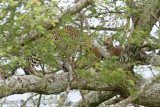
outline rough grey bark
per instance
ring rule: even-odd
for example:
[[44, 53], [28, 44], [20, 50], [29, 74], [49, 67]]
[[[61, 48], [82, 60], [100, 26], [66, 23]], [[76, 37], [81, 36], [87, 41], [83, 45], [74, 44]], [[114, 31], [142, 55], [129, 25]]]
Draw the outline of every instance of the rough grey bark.
[[[150, 80], [149, 80], [143, 84], [141, 85], [139, 89], [135, 91], [135, 95], [131, 95], [126, 99], [122, 100], [121, 102], [116, 104], [114, 107], [122, 107], [126, 106], [135, 100], [141, 95], [152, 85], [159, 80], [160, 80], [160, 73], [158, 73], [155, 77]], [[155, 106], [158, 106], [156, 103]]]
[[[90, 107], [94, 107], [98, 106], [100, 102], [103, 102], [115, 96], [116, 95], [117, 95], [115, 92], [109, 91], [108, 92], [104, 91], [93, 91], [89, 93], [90, 94], [85, 95], [86, 100]], [[84, 107], [84, 104], [82, 98], [80, 101], [71, 105], [71, 107]]]
[[[14, 76], [8, 79], [4, 80], [0, 80], [0, 98], [2, 98], [6, 96], [18, 93], [20, 94], [28, 92], [33, 92], [45, 94], [57, 94], [64, 91], [67, 87], [69, 82], [70, 82], [69, 77], [69, 73], [61, 73], [63, 74], [47, 75], [42, 78], [40, 75], [40, 77], [33, 75], [18, 76]], [[95, 78], [90, 78], [89, 80], [85, 78], [81, 78], [82, 80], [81, 85], [82, 89], [90, 90], [103, 91], [111, 91], [115, 90], [116, 86], [116, 84], [112, 83], [102, 83], [95, 80], [93, 79]], [[77, 83], [78, 82], [74, 81], [71, 86], [71, 89], [77, 89]], [[7, 94], [3, 92], [6, 91], [7, 93]]]

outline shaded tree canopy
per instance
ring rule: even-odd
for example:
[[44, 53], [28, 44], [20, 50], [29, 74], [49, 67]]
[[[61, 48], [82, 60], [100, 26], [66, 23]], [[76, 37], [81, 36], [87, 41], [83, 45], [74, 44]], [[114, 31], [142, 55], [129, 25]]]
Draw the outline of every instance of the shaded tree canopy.
[[[76, 0], [68, 3], [68, 7], [62, 5], [64, 1], [46, 0], [4, 0], [0, 5], [0, 59], [0, 99], [14, 94], [21, 94], [31, 92], [48, 95], [64, 93], [58, 106], [85, 107], [103, 106], [102, 103], [105, 105], [113, 105], [116, 107], [123, 107], [132, 104], [133, 106], [142, 105], [152, 107], [160, 107], [160, 85], [159, 81], [160, 77], [159, 73], [155, 75], [150, 79], [146, 79], [141, 75], [137, 73], [134, 67], [144, 65], [151, 65], [158, 71], [159, 71], [160, 61], [160, 52], [158, 52], [160, 48], [160, 25], [160, 1], [158, 0]], [[65, 101], [69, 92], [76, 89], [79, 89], [82, 99], [76, 103], [66, 104]], [[25, 73], [23, 76], [16, 75], [19, 68], [23, 69]], [[155, 25], [156, 29], [157, 29], [154, 34], [150, 33]], [[110, 44], [104, 44], [104, 40], [110, 40]], [[40, 96], [37, 105], [37, 107], [40, 103]], [[64, 72], [56, 74], [60, 71], [64, 71]], [[117, 49], [121, 47], [120, 51]]]

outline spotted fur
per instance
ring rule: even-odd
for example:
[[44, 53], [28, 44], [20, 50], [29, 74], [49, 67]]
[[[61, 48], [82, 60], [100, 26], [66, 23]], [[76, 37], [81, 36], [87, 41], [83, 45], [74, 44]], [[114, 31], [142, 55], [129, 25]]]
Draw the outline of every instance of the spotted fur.
[[[68, 25], [63, 28], [67, 31], [65, 32], [68, 33], [71, 38], [74, 39], [76, 37], [81, 37], [80, 33], [79, 35], [78, 32], [75, 27]], [[59, 40], [61, 37], [62, 39], [62, 37], [61, 33], [57, 32], [55, 32], [54, 31], [53, 36], [55, 39], [55, 40]]]

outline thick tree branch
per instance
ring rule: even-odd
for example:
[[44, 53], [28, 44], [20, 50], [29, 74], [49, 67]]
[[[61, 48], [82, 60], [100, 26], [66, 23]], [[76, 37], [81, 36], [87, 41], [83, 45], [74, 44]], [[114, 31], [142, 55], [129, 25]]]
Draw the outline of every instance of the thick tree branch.
[[[85, 95], [85, 97], [87, 101], [87, 102], [89, 105], [89, 107], [96, 107], [101, 103], [115, 96], [116, 95], [118, 95], [114, 92], [108, 91], [109, 92], [103, 91], [93, 91], [89, 93], [90, 94]], [[78, 101], [78, 102], [71, 105], [71, 107], [78, 107], [76, 106], [80, 107], [84, 107], [84, 105], [83, 100], [82, 100]]]
[[[160, 106], [160, 91], [159, 86], [160, 88], [160, 82], [154, 82], [160, 77], [158, 76], [157, 75], [158, 78], [150, 80], [146, 83], [146, 79], [142, 79], [141, 83], [136, 84], [139, 86], [141, 86], [142, 84], [143, 89], [141, 90], [140, 88], [140, 92], [142, 92], [143, 91], [144, 93], [139, 95], [138, 98], [132, 103], [137, 104], [149, 106], [151, 105], [157, 107], [159, 104]], [[102, 99], [104, 100], [103, 101], [107, 101], [108, 99], [107, 100], [107, 94], [105, 99], [102, 98], [105, 98], [103, 97], [96, 97], [99, 96], [99, 93], [95, 92], [96, 93], [98, 94], [92, 94], [92, 95], [91, 97], [90, 93], [84, 97], [86, 98], [89, 105], [89, 107], [94, 107], [94, 106], [96, 102], [96, 105], [100, 104], [101, 102], [102, 104]], [[110, 99], [111, 98], [117, 94], [115, 94], [116, 92], [123, 96], [129, 97], [130, 96], [129, 91], [130, 87], [127, 87], [127, 91], [125, 88], [123, 90], [122, 86], [119, 90], [115, 91], [112, 92], [114, 92], [112, 97], [110, 95]], [[81, 105], [81, 107], [84, 107], [84, 105], [82, 101], [82, 99], [76, 103], [72, 105], [72, 107], [76, 107], [77, 105]], [[111, 91], [107, 92], [107, 93], [111, 93], [109, 92]], [[120, 107], [119, 105], [118, 107]], [[148, 83], [150, 84], [147, 84]], [[146, 85], [143, 85], [144, 84]], [[146, 86], [148, 87], [145, 87]], [[144, 91], [143, 90], [144, 88]]]
[[144, 55], [141, 55], [141, 58], [144, 62], [144, 64], [150, 64], [156, 66], [160, 66], [160, 55], [156, 55], [156, 53], [152, 52], [152, 53]]
[[132, 102], [145, 92], [149, 87], [159, 80], [160, 80], [160, 73], [158, 74], [153, 78], [150, 80], [149, 80], [140, 87], [135, 93], [135, 94], [132, 95], [127, 98], [128, 99], [123, 100], [119, 103], [114, 106], [115, 107], [124, 107], [131, 103]]
[[[68, 86], [69, 82], [70, 82], [69, 73], [62, 73], [64, 74], [47, 75], [42, 78], [43, 77], [40, 77], [33, 75], [18, 76], [14, 76], [8, 79], [4, 80], [0, 80], [0, 98], [4, 98], [3, 97], [18, 93], [20, 94], [28, 92], [35, 92], [41, 94], [57, 94], [61, 92], [65, 91]], [[110, 84], [106, 83], [101, 83], [93, 79], [96, 77], [88, 79], [84, 78], [86, 77], [81, 77], [81, 88], [86, 90], [107, 91], [111, 91], [115, 89], [116, 87], [116, 85], [111, 83]], [[77, 81], [73, 81], [72, 86], [71, 84], [71, 89], [78, 89], [77, 85]]]
[[72, 15], [77, 13], [81, 10], [89, 5], [91, 5], [93, 2], [93, 0], [79, 0], [76, 4], [67, 10], [62, 14], [60, 15], [58, 19], [59, 19], [58, 22], [62, 19], [65, 18], [63, 17], [69, 14]]
[[[41, 76], [41, 78], [34, 75], [24, 76], [14, 76], [8, 79], [0, 81], [0, 98], [4, 98], [3, 97], [15, 94], [20, 94], [28, 92], [33, 92], [43, 94], [57, 94], [63, 92], [67, 88], [69, 81], [70, 83], [69, 77], [69, 73], [62, 73], [64, 74], [50, 75], [46, 75], [43, 79]], [[126, 89], [123, 85], [119, 85], [111, 83], [100, 82], [96, 81], [96, 79], [89, 78], [85, 79], [85, 77], [81, 77], [81, 85], [82, 89], [88, 90], [103, 91], [113, 91], [108, 95], [112, 95], [117, 92], [123, 96], [130, 96], [129, 89], [130, 91], [130, 87], [129, 85]], [[149, 89], [146, 90], [144, 94], [140, 95], [134, 102], [135, 104], [148, 105], [153, 104], [151, 105], [157, 104], [155, 105], [160, 105], [160, 95], [157, 93], [160, 93], [160, 89], [157, 87], [160, 87], [160, 83], [158, 82], [150, 86]], [[91, 97], [96, 97], [98, 98], [95, 100], [89, 99], [90, 97], [86, 97], [86, 99], [88, 103], [88, 105], [93, 105], [96, 103], [97, 105], [101, 103], [103, 98], [103, 101], [107, 100], [105, 96], [105, 100], [101, 94], [95, 94]], [[137, 80], [136, 85], [140, 86], [146, 82], [143, 82], [147, 80], [143, 79], [141, 80]], [[71, 86], [71, 89], [78, 89], [76, 80], [74, 81]], [[110, 96], [111, 99], [114, 96]], [[156, 98], [156, 100], [153, 99]]]

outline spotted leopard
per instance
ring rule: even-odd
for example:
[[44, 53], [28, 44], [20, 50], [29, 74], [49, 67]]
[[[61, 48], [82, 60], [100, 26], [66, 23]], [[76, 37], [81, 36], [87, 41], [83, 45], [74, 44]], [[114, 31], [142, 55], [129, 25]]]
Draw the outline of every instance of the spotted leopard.
[[[64, 27], [64, 29], [59, 30], [61, 31], [55, 30], [54, 29], [53, 34], [52, 36], [55, 40], [55, 42], [61, 41], [62, 38], [67, 35], [71, 38], [72, 41], [68, 41], [71, 42], [76, 42], [73, 40], [78, 39], [80, 41], [81, 39], [80, 38], [84, 36], [82, 35], [86, 35], [85, 34], [81, 32], [74, 27], [69, 25], [68, 25]], [[24, 69], [26, 75], [34, 74], [32, 68], [34, 68], [35, 64], [36, 66], [38, 62], [39, 64], [39, 58], [37, 61], [37, 58], [36, 58], [34, 53], [33, 57], [30, 57], [29, 61], [31, 64], [31, 66], [28, 66], [25, 68]], [[97, 59], [101, 59], [102, 57], [102, 56], [99, 51], [97, 47], [92, 47], [91, 50], [95, 55], [97, 57], [99, 58]], [[64, 72], [69, 72], [69, 69], [68, 69], [66, 64], [68, 63], [64, 60], [61, 62], [63, 62], [62, 64], [62, 68]], [[75, 59], [72, 55], [72, 62], [75, 63]], [[85, 43], [86, 43], [85, 40], [87, 39], [82, 39], [82, 42]], [[64, 40], [62, 44], [65, 44]], [[63, 56], [64, 58], [62, 59], [67, 59]], [[67, 47], [67, 46], [68, 45], [64, 46]], [[78, 48], [81, 49], [81, 47]]]

